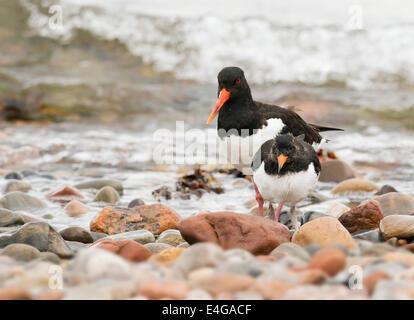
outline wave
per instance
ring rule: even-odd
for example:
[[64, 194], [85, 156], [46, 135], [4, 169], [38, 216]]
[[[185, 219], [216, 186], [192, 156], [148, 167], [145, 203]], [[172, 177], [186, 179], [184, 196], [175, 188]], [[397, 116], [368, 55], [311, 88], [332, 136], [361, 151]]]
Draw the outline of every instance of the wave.
[[[244, 69], [249, 81], [256, 84], [273, 83], [301, 83], [313, 85], [326, 85], [335, 84], [354, 89], [382, 89], [411, 87], [414, 83], [414, 47], [411, 42], [414, 37], [414, 18], [406, 16], [409, 8], [388, 9], [386, 1], [364, 1], [370, 6], [353, 7], [343, 0], [328, 5], [321, 1], [312, 2], [312, 7], [304, 0], [294, 0], [289, 5], [261, 0], [248, 7], [244, 1], [231, 1], [225, 5], [213, 0], [211, 6], [180, 0], [174, 6], [165, 0], [132, 2], [128, 0], [120, 1], [86, 1], [66, 0], [42, 2], [39, 6], [37, 1], [21, 0], [30, 13], [29, 26], [42, 36], [56, 38], [69, 43], [74, 29], [84, 29], [103, 39], [117, 39], [126, 45], [130, 52], [142, 58], [145, 63], [150, 64], [159, 72], [169, 72], [179, 79], [189, 79], [204, 83], [215, 83], [218, 70], [227, 65], [238, 65]], [[57, 28], [50, 28], [50, 16], [45, 9], [53, 3], [61, 6], [63, 14], [63, 24]], [[353, 21], [352, 7], [357, 15], [360, 8], [361, 23]], [[413, 4], [404, 2], [406, 6], [413, 8]]]

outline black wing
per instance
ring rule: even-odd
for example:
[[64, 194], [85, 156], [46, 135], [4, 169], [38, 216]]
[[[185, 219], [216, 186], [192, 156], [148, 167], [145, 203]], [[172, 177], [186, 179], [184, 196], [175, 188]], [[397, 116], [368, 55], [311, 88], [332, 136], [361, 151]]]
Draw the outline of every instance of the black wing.
[[321, 169], [321, 165], [318, 157], [315, 151], [312, 146], [302, 140], [300, 140], [296, 139], [297, 143], [300, 143], [302, 146], [304, 150], [304, 156], [309, 159], [314, 165], [315, 171], [318, 175], [320, 173]]
[[322, 139], [318, 131], [315, 127], [308, 124], [295, 112], [293, 110], [287, 109], [274, 105], [270, 105], [255, 101], [255, 103], [262, 111], [264, 115], [266, 120], [274, 118], [279, 118], [283, 121], [286, 126], [282, 130], [281, 134], [292, 133], [295, 137], [302, 134], [306, 135], [304, 139], [307, 143], [311, 144], [315, 142], [320, 143]]

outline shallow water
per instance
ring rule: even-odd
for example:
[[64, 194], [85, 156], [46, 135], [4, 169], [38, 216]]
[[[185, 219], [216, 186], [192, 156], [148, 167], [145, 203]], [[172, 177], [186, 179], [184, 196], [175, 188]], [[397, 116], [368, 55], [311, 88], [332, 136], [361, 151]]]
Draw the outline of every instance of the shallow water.
[[[27, 178], [33, 189], [28, 193], [43, 199], [47, 193], [65, 185], [71, 186], [85, 180], [101, 177], [117, 179], [123, 182], [125, 191], [118, 205], [125, 206], [134, 198], [139, 198], [148, 203], [156, 203], [151, 191], [163, 186], [168, 186], [174, 189], [177, 178], [185, 172], [190, 172], [193, 166], [156, 163], [152, 160], [153, 149], [156, 144], [150, 131], [136, 131], [121, 123], [108, 125], [63, 123], [46, 125], [2, 125], [0, 148], [6, 151], [0, 160], [3, 169], [10, 170], [34, 169], [40, 172], [54, 174], [56, 180], [31, 177]], [[413, 159], [414, 141], [407, 135], [400, 133], [379, 133], [378, 128], [371, 127], [361, 132], [332, 133], [324, 135], [332, 140], [328, 145], [340, 158], [353, 165], [368, 179], [373, 181], [380, 186], [387, 183], [392, 185], [400, 191], [412, 194], [414, 189], [413, 175], [414, 169], [410, 159]], [[177, 211], [181, 216], [186, 217], [202, 211], [221, 211], [226, 210], [245, 213], [251, 212], [247, 202], [254, 199], [254, 191], [250, 181], [225, 174], [213, 173], [225, 189], [224, 194], [206, 193], [199, 199], [193, 194], [191, 200], [175, 199], [161, 201]], [[81, 190], [93, 211], [78, 218], [69, 217], [60, 205], [49, 203], [49, 209], [34, 213], [41, 218], [45, 213], [54, 215], [50, 223], [60, 228], [70, 225], [88, 226], [93, 217], [100, 211], [104, 204], [92, 203], [97, 190]], [[335, 184], [319, 183], [316, 189], [323, 194], [347, 204], [351, 201], [360, 201], [368, 198], [365, 194], [337, 197], [329, 193]], [[305, 200], [300, 205], [302, 210], [325, 210], [330, 201], [309, 206], [309, 201]], [[14, 152], [15, 157], [10, 158], [6, 156]], [[401, 143], [395, 143], [398, 139]]]
[[[239, 65], [244, 69], [255, 99], [284, 106], [295, 105], [304, 119], [310, 122], [344, 128], [345, 132], [325, 133], [324, 137], [331, 140], [324, 148], [334, 151], [339, 158], [354, 166], [363, 176], [379, 185], [390, 184], [402, 192], [414, 194], [414, 156], [414, 80], [413, 49], [414, 21], [411, 13], [412, 3], [380, 1], [337, 1], [333, 4], [322, 1], [293, 0], [287, 5], [282, 2], [257, 1], [253, 6], [247, 1], [227, 1], [230, 11], [216, 1], [208, 4], [183, 0], [171, 5], [170, 1], [96, 1], [62, 0], [48, 1], [26, 0], [5, 0], [6, 6], [0, 8], [0, 38], [2, 45], [0, 56], [0, 98], [23, 97], [28, 106], [39, 105], [69, 113], [62, 123], [0, 123], [0, 167], [6, 171], [28, 169], [54, 174], [56, 180], [28, 177], [33, 189], [30, 193], [42, 198], [51, 190], [96, 177], [114, 178], [122, 181], [126, 190], [119, 205], [125, 205], [135, 197], [153, 204], [152, 191], [164, 185], [173, 188], [184, 167], [190, 170], [191, 164], [162, 164], [154, 161], [154, 133], [161, 128], [169, 129], [177, 144], [184, 141], [183, 132], [175, 133], [176, 121], [184, 121], [185, 131], [198, 128], [203, 136], [208, 136], [205, 121], [217, 97], [216, 73], [225, 65]], [[229, 175], [214, 173], [225, 189], [225, 194], [205, 193], [202, 198], [162, 200], [184, 217], [203, 211], [229, 210], [239, 212], [250, 212], [247, 202], [254, 199], [254, 190], [249, 182]], [[56, 226], [79, 225], [86, 227], [103, 205], [87, 203], [94, 211], [76, 219], [67, 216], [61, 207], [50, 203], [50, 207], [37, 215], [52, 214], [51, 224]], [[58, 28], [51, 28], [48, 10], [52, 4], [59, 4], [63, 10], [63, 24]], [[363, 25], [351, 25], [352, 11], [362, 9]], [[319, 184], [317, 190], [332, 199], [337, 199], [330, 194], [333, 184]], [[367, 194], [336, 198], [343, 203], [367, 199]], [[301, 208], [324, 211], [329, 202]], [[93, 200], [96, 190], [82, 191], [89, 202]], [[209, 149], [206, 159], [212, 159], [216, 154]], [[213, 133], [209, 146], [214, 142], [214, 124], [208, 131]], [[42, 112], [34, 108], [30, 111], [36, 115]]]

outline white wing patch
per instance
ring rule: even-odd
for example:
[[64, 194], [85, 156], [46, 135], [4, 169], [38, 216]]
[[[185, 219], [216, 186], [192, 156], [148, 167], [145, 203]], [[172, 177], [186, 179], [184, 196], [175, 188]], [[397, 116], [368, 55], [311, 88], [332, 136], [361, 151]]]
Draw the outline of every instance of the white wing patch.
[[245, 174], [252, 174], [251, 167], [252, 158], [264, 142], [277, 136], [282, 130], [285, 125], [280, 118], [274, 118], [267, 120], [267, 125], [255, 131], [253, 135], [244, 137], [233, 135], [219, 139], [220, 147], [219, 151], [220, 153], [220, 157], [224, 158], [226, 162], [234, 166]]

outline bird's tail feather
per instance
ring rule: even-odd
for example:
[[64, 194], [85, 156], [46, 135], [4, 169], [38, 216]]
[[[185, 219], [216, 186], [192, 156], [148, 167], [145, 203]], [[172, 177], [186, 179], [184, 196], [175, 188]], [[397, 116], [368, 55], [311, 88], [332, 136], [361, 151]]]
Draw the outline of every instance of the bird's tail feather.
[[310, 126], [319, 132], [330, 131], [344, 131], [343, 129], [339, 128], [330, 127], [317, 125], [313, 124], [309, 124]]

